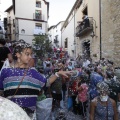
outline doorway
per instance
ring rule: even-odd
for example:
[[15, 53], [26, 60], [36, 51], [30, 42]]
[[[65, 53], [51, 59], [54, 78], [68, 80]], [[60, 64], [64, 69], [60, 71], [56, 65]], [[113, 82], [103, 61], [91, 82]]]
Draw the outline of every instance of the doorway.
[[84, 58], [90, 58], [90, 41], [85, 42], [87, 41], [83, 42], [83, 46], [82, 44], [83, 50], [83, 54]]

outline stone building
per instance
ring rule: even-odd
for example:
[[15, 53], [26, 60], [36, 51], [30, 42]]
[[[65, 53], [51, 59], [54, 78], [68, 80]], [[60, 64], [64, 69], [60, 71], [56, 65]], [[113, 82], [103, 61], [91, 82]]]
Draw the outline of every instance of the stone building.
[[108, 58], [108, 59], [112, 60], [115, 64], [115, 66], [120, 66], [120, 0], [101, 0], [101, 50], [102, 54], [101, 52], [102, 57]]
[[[100, 59], [103, 57], [112, 61], [115, 63], [115, 66], [120, 66], [120, 0], [115, 0], [113, 3], [113, 0], [77, 0], [71, 9], [71, 10], [61, 29], [62, 33], [62, 46], [68, 49], [66, 49], [70, 55], [70, 56], [75, 57], [79, 54], [85, 57], [90, 57], [95, 61]], [[89, 21], [89, 25], [87, 27], [85, 24], [83, 16], [85, 15], [88, 17]], [[65, 46], [66, 40], [67, 42], [67, 46]]]
[[[89, 57], [93, 58], [94, 62], [95, 60], [99, 60], [100, 56], [100, 29], [99, 12], [99, 1], [97, 0], [76, 0], [76, 1], [71, 10], [63, 26], [62, 27], [61, 32], [62, 30], [62, 38], [63, 46], [68, 52], [70, 56], [75, 57], [79, 54], [85, 58], [89, 58]], [[89, 20], [89, 25], [86, 25], [85, 22], [85, 18], [83, 18], [84, 14]], [[67, 41], [67, 46], [66, 44]], [[93, 6], [94, 4], [94, 8]]]

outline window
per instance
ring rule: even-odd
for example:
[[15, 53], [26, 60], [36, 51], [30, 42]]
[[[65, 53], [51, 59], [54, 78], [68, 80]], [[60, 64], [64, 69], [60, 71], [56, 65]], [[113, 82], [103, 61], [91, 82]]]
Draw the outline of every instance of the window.
[[41, 10], [36, 10], [35, 13], [35, 19], [40, 20], [42, 19], [41, 11], [42, 12]]
[[55, 38], [56, 41], [58, 41], [58, 35], [56, 35]]
[[87, 5], [83, 11], [83, 14], [86, 15], [88, 15], [88, 10]]
[[41, 8], [41, 1], [36, 1], [36, 7]]
[[25, 34], [25, 30], [23, 28], [21, 31], [22, 34]]
[[13, 29], [13, 34], [15, 34], [15, 29]]
[[68, 48], [68, 38], [66, 38], [65, 41], [65, 48]]
[[41, 10], [36, 10], [35, 13], [37, 14], [41, 14]]
[[35, 25], [35, 29], [42, 29], [42, 24], [40, 23], [36, 23]]

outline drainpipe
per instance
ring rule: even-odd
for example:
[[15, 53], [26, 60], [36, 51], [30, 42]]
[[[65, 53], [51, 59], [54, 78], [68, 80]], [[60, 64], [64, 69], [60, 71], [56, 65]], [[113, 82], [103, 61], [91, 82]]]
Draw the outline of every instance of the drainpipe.
[[75, 28], [76, 30], [75, 25], [75, 9], [74, 11], [74, 55], [75, 53], [74, 57], [76, 58], [76, 45], [75, 36], [76, 32], [75, 34], [76, 31]]
[[102, 46], [101, 33], [101, 0], [99, 0], [99, 12], [100, 24], [100, 60], [102, 57]]

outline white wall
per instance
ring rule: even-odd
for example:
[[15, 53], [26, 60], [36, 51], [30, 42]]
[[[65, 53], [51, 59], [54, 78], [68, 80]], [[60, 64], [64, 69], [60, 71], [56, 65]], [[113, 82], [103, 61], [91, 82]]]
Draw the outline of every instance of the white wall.
[[36, 0], [15, 0], [15, 6], [16, 4], [15, 8], [16, 14], [15, 12], [16, 16], [16, 17], [21, 18], [33, 19], [33, 15], [34, 16], [33, 14], [35, 13], [35, 10], [42, 10], [42, 15], [44, 16], [44, 20], [47, 21], [47, 5], [43, 2], [45, 1], [41, 0], [41, 8], [36, 7]]
[[67, 27], [62, 30], [62, 43], [63, 47], [65, 47], [64, 44], [66, 38], [68, 38], [68, 50], [67, 48], [68, 54], [70, 54], [70, 56], [74, 57], [74, 53], [71, 51], [75, 49], [74, 44], [73, 46], [74, 40], [74, 18], [73, 16], [70, 22], [67, 26]]
[[[26, 20], [22, 20], [20, 19], [18, 20], [19, 32], [19, 39], [23, 39], [27, 42], [31, 44], [32, 44], [32, 40], [34, 37], [34, 35], [35, 23], [39, 23], [36, 21], [32, 21], [28, 20], [30, 21]], [[46, 23], [41, 23], [43, 27], [43, 31], [44, 29], [45, 31]], [[22, 34], [21, 31], [23, 28], [25, 30], [25, 34]]]

